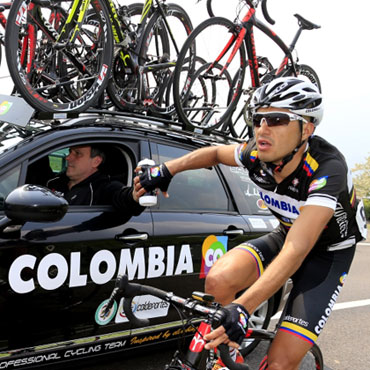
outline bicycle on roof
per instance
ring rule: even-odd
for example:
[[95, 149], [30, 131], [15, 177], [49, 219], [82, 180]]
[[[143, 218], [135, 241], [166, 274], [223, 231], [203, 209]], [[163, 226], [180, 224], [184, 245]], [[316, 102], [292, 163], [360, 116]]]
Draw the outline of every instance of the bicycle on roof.
[[[288, 76], [300, 76], [308, 79], [321, 89], [319, 78], [315, 71], [307, 65], [298, 63], [293, 56], [293, 51], [302, 31], [315, 29], [320, 27], [296, 14], [299, 26], [291, 44], [287, 46], [277, 34], [257, 18], [256, 11], [261, 0], [240, 0], [248, 8], [244, 15], [234, 21], [221, 17], [215, 17], [212, 8], [212, 0], [207, 0], [207, 7], [211, 17], [197, 26], [184, 44], [175, 67], [173, 92], [175, 104], [179, 118], [185, 128], [190, 130], [208, 133], [217, 128], [234, 136], [243, 138], [252, 135], [250, 116], [248, 109], [250, 98], [255, 88], [277, 77]], [[284, 54], [281, 64], [278, 68], [274, 68], [266, 56], [262, 57], [257, 55], [254, 34], [255, 27], [274, 42]], [[208, 100], [204, 98], [204, 89], [200, 88], [199, 81], [214, 85], [215, 96]], [[262, 9], [264, 17], [270, 24], [274, 23], [267, 10], [266, 0], [262, 0]], [[242, 109], [237, 104], [243, 95]], [[199, 64], [196, 58], [203, 58], [205, 63]], [[247, 68], [249, 68], [249, 79], [247, 80]]]

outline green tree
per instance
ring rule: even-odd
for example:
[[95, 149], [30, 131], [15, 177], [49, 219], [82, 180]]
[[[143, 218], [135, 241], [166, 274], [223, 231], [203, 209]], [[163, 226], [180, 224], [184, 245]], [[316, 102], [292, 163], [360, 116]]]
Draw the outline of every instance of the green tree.
[[370, 155], [365, 160], [365, 162], [360, 164], [355, 164], [355, 167], [351, 170], [354, 175], [354, 182], [356, 189], [357, 196], [364, 199], [365, 213], [368, 220], [370, 219]]

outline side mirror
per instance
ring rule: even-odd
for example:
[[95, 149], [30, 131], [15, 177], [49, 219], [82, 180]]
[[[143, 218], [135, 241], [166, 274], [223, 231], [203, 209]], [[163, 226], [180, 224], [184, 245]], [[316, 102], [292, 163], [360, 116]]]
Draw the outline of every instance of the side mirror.
[[4, 211], [8, 219], [21, 222], [56, 222], [63, 218], [68, 209], [68, 202], [62, 197], [55, 194], [45, 187], [36, 185], [24, 185], [10, 192], [4, 201]]

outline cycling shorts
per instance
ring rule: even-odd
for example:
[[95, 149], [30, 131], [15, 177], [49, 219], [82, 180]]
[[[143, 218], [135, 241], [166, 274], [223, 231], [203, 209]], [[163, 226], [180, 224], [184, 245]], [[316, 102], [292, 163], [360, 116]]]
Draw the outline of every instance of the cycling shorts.
[[[279, 329], [295, 335], [312, 344], [315, 342], [325, 325], [342, 288], [352, 262], [355, 250], [355, 245], [352, 247], [335, 251], [315, 250], [315, 248], [309, 253], [300, 267], [292, 277], [293, 287], [290, 293], [283, 313], [283, 317]], [[262, 272], [280, 251], [284, 243], [286, 234], [278, 228], [272, 232], [261, 237], [242, 244], [235, 248], [242, 249], [254, 257], [258, 272], [262, 275]]]

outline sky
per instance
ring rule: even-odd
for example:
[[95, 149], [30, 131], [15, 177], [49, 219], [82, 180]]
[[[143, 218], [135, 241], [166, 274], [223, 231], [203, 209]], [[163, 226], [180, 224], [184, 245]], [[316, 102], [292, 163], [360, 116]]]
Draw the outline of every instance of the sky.
[[[296, 12], [314, 23], [321, 25], [321, 29], [303, 32], [296, 47], [300, 62], [312, 66], [320, 77], [325, 107], [325, 111], [323, 120], [317, 129], [315, 134], [322, 136], [337, 147], [346, 157], [349, 167], [353, 168], [356, 163], [364, 163], [366, 158], [370, 155], [370, 122], [368, 106], [370, 102], [370, 49], [369, 44], [370, 32], [367, 20], [369, 7], [366, 0], [359, 0], [352, 2], [341, 0], [268, 0], [267, 4], [271, 17], [277, 22], [271, 27], [285, 43], [290, 44], [298, 27], [296, 18], [293, 16]], [[183, 7], [189, 14], [195, 27], [209, 16], [206, 11], [206, 0], [201, 0], [198, 4], [196, 0], [171, 0]], [[256, 32], [256, 45], [257, 55], [267, 56], [275, 65], [280, 63], [281, 55]], [[0, 70], [0, 94], [7, 94], [11, 92], [12, 84], [9, 78], [3, 49], [3, 55]], [[212, 0], [222, 5], [222, 15], [233, 19], [235, 14], [232, 0]], [[259, 7], [257, 13], [258, 19], [263, 20], [262, 12]]]
[[[370, 115], [367, 108], [370, 104], [370, 74], [367, 69], [370, 64], [370, 48], [369, 44], [370, 32], [368, 25], [369, 6], [367, 0], [358, 0], [354, 2], [338, 0], [268, 0], [267, 5], [271, 17], [276, 21], [275, 25], [269, 25], [280, 37], [285, 43], [290, 44], [298, 27], [297, 19], [293, 15], [297, 13], [316, 24], [321, 25], [320, 29], [309, 31], [303, 31], [296, 47], [300, 62], [311, 66], [319, 75], [322, 87], [325, 111], [323, 120], [317, 129], [316, 134], [321, 136], [336, 146], [346, 157], [349, 167], [353, 168], [356, 163], [364, 163], [366, 158], [370, 155]], [[196, 4], [196, 0], [177, 0], [176, 2], [188, 12], [195, 26], [208, 17], [206, 10], [206, 0]], [[281, 61], [281, 55], [261, 38], [256, 32], [256, 47], [257, 55], [267, 56], [270, 60], [276, 60], [275, 65]], [[235, 13], [231, 4], [232, 0], [212, 0], [223, 5], [223, 16], [233, 17]], [[257, 17], [263, 21], [262, 10], [260, 6], [257, 10]]]

